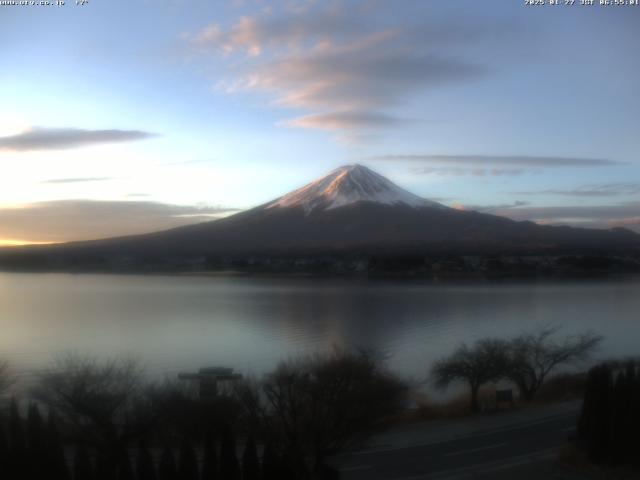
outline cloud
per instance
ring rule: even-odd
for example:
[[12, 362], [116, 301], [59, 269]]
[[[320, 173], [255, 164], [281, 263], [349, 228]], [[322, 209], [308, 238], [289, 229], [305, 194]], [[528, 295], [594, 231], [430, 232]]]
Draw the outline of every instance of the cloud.
[[517, 167], [521, 168], [528, 167], [593, 167], [625, 165], [627, 163], [606, 159], [571, 157], [511, 155], [507, 156], [475, 155], [461, 155], [401, 154], [399, 155], [385, 155], [369, 157], [365, 160], [427, 163], [452, 166], [465, 165], [472, 165], [478, 167], [484, 167], [494, 165]]
[[115, 236], [151, 232], [206, 221], [232, 213], [238, 209], [215, 206], [185, 206], [146, 201], [102, 201], [78, 199], [42, 202], [10, 208], [0, 208], [0, 239], [23, 240], [42, 242], [61, 242], [75, 240], [85, 240]]
[[381, 113], [362, 111], [348, 111], [323, 114], [310, 115], [297, 118], [284, 122], [284, 125], [297, 128], [333, 130], [351, 130], [365, 128], [370, 128], [374, 129], [387, 127], [400, 126], [412, 122], [408, 119], [404, 119]]
[[423, 168], [415, 168], [411, 169], [411, 173], [422, 175], [460, 176], [464, 176], [468, 175], [481, 177], [484, 176], [514, 176], [526, 173], [526, 171], [522, 169], [504, 168], [479, 168], [439, 167], [425, 167]]
[[63, 184], [76, 183], [93, 182], [97, 182], [113, 180], [116, 177], [73, 177], [69, 178], [62, 178], [52, 179], [46, 180], [40, 183], [49, 184]]
[[455, 204], [450, 206], [456, 209], [482, 212], [509, 218], [518, 221], [533, 221], [540, 224], [551, 225], [566, 225], [589, 228], [606, 228], [623, 227], [640, 232], [640, 202], [626, 202], [610, 205], [582, 206], [532, 206], [529, 202], [518, 200], [511, 203], [492, 205]]
[[610, 183], [608, 184], [591, 184], [582, 186], [572, 189], [550, 189], [535, 191], [515, 192], [519, 195], [554, 195], [565, 196], [588, 197], [607, 197], [623, 195], [633, 195], [640, 194], [640, 184], [636, 183]]
[[230, 25], [210, 24], [187, 38], [198, 52], [211, 53], [225, 58], [232, 76], [219, 84], [228, 92], [249, 91], [266, 92], [279, 107], [306, 109], [310, 115], [288, 121], [284, 125], [327, 130], [347, 130], [394, 127], [398, 124], [386, 112], [391, 108], [420, 92], [482, 77], [487, 73], [487, 68], [466, 58], [459, 47], [472, 40], [475, 45], [500, 42], [512, 27], [498, 24], [482, 25], [459, 18], [446, 21], [431, 14], [430, 9], [419, 3], [409, 7], [405, 15], [397, 16], [391, 7], [372, 6], [370, 2], [336, 2], [309, 3], [297, 8], [242, 17]]
[[293, 56], [256, 67], [244, 85], [247, 88], [262, 90], [275, 94], [275, 104], [291, 108], [319, 109], [330, 112], [346, 108], [358, 110], [390, 107], [418, 90], [470, 79], [483, 73], [483, 69], [479, 66], [433, 54], [384, 48], [372, 41], [372, 45], [360, 45], [351, 49], [336, 49]]
[[0, 137], [0, 150], [17, 151], [52, 150], [58, 150], [78, 148], [99, 144], [133, 141], [151, 138], [156, 134], [135, 130], [119, 130], [115, 129], [105, 130], [90, 130], [74, 128], [50, 128], [36, 127], [24, 132], [9, 136]]
[[640, 202], [627, 202], [611, 205], [589, 206], [551, 206], [545, 207], [525, 206], [517, 208], [495, 208], [486, 212], [511, 218], [515, 220], [531, 220], [539, 223], [550, 224], [557, 224], [580, 226], [596, 228], [628, 227], [640, 232], [639, 214], [640, 210]]
[[241, 17], [228, 27], [213, 22], [195, 34], [187, 36], [194, 45], [202, 47], [212, 47], [223, 53], [243, 53], [256, 56], [263, 55], [270, 49], [288, 49], [292, 51], [331, 44], [349, 44], [366, 36], [381, 32], [401, 33], [414, 40], [419, 40], [419, 44], [414, 46], [428, 45], [436, 47], [453, 44], [464, 44], [485, 39], [488, 35], [499, 40], [504, 34], [516, 30], [513, 26], [505, 23], [480, 25], [471, 18], [464, 19], [461, 14], [454, 23], [437, 18], [421, 4], [415, 8], [405, 5], [407, 14], [400, 18], [393, 16], [394, 7], [382, 5], [372, 8], [371, 2], [333, 2], [308, 3], [304, 8], [286, 8], [280, 11], [273, 10], [262, 15]]
[[524, 201], [514, 201], [513, 203], [494, 205], [467, 205], [457, 204], [453, 207], [462, 210], [469, 210], [481, 212], [486, 213], [492, 213], [498, 211], [502, 211], [521, 207], [529, 205], [531, 203]]
[[615, 220], [609, 222], [609, 224], [613, 226], [624, 227], [632, 229], [640, 232], [640, 216], [635, 217]]
[[336, 9], [329, 8], [318, 11], [314, 10], [312, 15], [310, 10], [287, 11], [277, 16], [252, 17], [246, 16], [240, 17], [233, 25], [226, 29], [215, 23], [208, 25], [190, 39], [195, 45], [204, 46], [211, 46], [227, 54], [241, 52], [254, 56], [262, 54], [266, 48], [287, 46], [294, 48], [298, 45], [311, 40], [319, 41], [323, 39], [350, 38], [364, 32], [365, 26], [361, 19]]

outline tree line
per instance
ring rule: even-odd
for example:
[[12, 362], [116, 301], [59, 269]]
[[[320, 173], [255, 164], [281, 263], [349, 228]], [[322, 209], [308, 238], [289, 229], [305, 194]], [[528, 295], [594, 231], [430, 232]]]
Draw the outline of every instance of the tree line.
[[[50, 478], [54, 480], [293, 480], [338, 478], [338, 472], [326, 463], [326, 457], [352, 444], [381, 420], [405, 407], [406, 385], [386, 369], [383, 359], [369, 351], [336, 351], [326, 355], [312, 355], [283, 362], [272, 372], [259, 379], [240, 381], [229, 393], [203, 398], [197, 395], [183, 382], [171, 380], [159, 383], [146, 383], [137, 361], [121, 358], [106, 361], [75, 355], [65, 356], [39, 375], [36, 383], [29, 391], [28, 405], [13, 398], [0, 412], [0, 478], [9, 480]], [[0, 387], [6, 395], [11, 389], [6, 365], [0, 365]], [[43, 421], [42, 411], [47, 412], [47, 420]]]
[[619, 465], [631, 465], [640, 466], [640, 451], [638, 437], [640, 429], [640, 363], [636, 360], [630, 360], [624, 363], [616, 362], [603, 363], [590, 369], [587, 376], [583, 405], [578, 423], [578, 443], [586, 452], [590, 460], [598, 464], [618, 466]]
[[601, 336], [590, 332], [574, 336], [567, 336], [561, 339], [557, 339], [558, 327], [545, 327], [534, 331], [522, 334], [507, 340], [500, 338], [481, 338], [471, 345], [463, 344], [452, 353], [436, 362], [431, 369], [431, 379], [438, 388], [444, 389], [454, 382], [463, 382], [468, 385], [470, 393], [470, 406], [472, 413], [480, 412], [479, 390], [486, 383], [508, 380], [517, 387], [520, 400], [526, 403], [532, 402], [549, 375], [560, 366], [572, 364], [586, 360], [602, 340]]
[[[46, 478], [72, 480], [172, 480], [333, 479], [339, 476], [327, 463], [327, 457], [357, 443], [381, 421], [406, 408], [408, 386], [386, 368], [385, 359], [374, 352], [337, 350], [325, 355], [309, 355], [281, 362], [274, 371], [260, 378], [249, 378], [235, 384], [229, 392], [209, 397], [198, 396], [183, 382], [177, 380], [149, 383], [136, 360], [125, 358], [102, 360], [76, 355], [65, 355], [39, 374], [26, 399], [6, 401], [0, 410], [0, 478], [17, 479]], [[469, 384], [471, 411], [479, 411], [478, 390], [484, 383], [506, 379], [518, 387], [522, 401], [531, 402], [552, 371], [558, 367], [586, 359], [602, 339], [593, 333], [558, 338], [556, 328], [546, 328], [509, 339], [483, 338], [470, 345], [464, 344], [434, 365], [431, 372], [434, 383], [442, 388], [457, 380]], [[13, 390], [7, 364], [0, 364], [0, 398], [6, 398]], [[621, 383], [630, 383], [628, 371]]]
[[[2, 432], [0, 436], [0, 479], [38, 480], [46, 478], [53, 480], [219, 480], [223, 479], [264, 480], [294, 479], [293, 473], [285, 460], [279, 457], [270, 445], [266, 446], [261, 460], [253, 437], [247, 437], [241, 454], [238, 458], [235, 435], [228, 427], [224, 427], [218, 440], [212, 435], [207, 436], [200, 450], [185, 436], [178, 447], [167, 443], [157, 448], [150, 448], [145, 437], [140, 438], [135, 446], [124, 446], [115, 457], [106, 450], [92, 448], [83, 442], [69, 443], [61, 436], [55, 414], [51, 410], [45, 422], [37, 404], [30, 404], [25, 419], [20, 415], [16, 400], [12, 400], [6, 422], [1, 422]], [[332, 478], [326, 475], [316, 478]]]

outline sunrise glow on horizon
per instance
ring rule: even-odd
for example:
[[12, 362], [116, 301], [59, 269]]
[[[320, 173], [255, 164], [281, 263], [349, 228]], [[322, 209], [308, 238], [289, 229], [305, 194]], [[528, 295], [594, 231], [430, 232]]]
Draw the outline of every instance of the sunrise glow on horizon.
[[0, 246], [60, 242], [148, 232], [226, 216], [271, 200], [322, 176], [342, 164], [364, 164], [415, 194], [447, 205], [549, 224], [566, 224], [597, 228], [626, 227], [640, 232], [640, 136], [636, 135], [640, 96], [634, 84], [640, 73], [640, 59], [635, 50], [640, 37], [640, 7], [529, 8], [519, 2], [433, 1], [388, 2], [376, 0], [216, 2], [93, 0], [82, 6], [20, 7], [0, 6], [0, 41], [14, 47], [3, 50], [0, 97], [0, 158], [6, 169], [0, 177]]

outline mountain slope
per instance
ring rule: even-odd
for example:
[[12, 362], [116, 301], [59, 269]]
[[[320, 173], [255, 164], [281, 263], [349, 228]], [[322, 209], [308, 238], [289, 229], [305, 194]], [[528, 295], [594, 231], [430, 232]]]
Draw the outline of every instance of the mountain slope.
[[336, 253], [402, 255], [409, 254], [425, 255], [449, 253], [460, 255], [509, 254], [528, 255], [582, 253], [611, 254], [640, 252], [640, 236], [625, 229], [596, 230], [538, 225], [532, 222], [517, 222], [502, 217], [453, 209], [411, 194], [366, 167], [356, 165], [339, 168], [320, 179], [273, 201], [223, 219], [149, 234], [51, 246], [13, 248], [0, 253], [0, 267], [65, 268], [90, 266], [97, 268], [124, 263], [136, 268], [141, 265], [168, 264], [177, 265], [209, 258], [246, 258], [272, 256], [316, 256]]
[[348, 165], [334, 170], [324, 177], [277, 199], [267, 204], [264, 208], [276, 208], [283, 207], [287, 208], [300, 207], [309, 212], [316, 210], [328, 210], [345, 206], [360, 202], [371, 202], [383, 205], [401, 205], [413, 207], [432, 207], [447, 208], [437, 203], [424, 199], [402, 189], [384, 177], [361, 165]]

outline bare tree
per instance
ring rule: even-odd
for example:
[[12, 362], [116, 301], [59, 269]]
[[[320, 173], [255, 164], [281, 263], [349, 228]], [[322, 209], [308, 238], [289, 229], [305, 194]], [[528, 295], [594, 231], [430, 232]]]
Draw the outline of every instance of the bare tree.
[[560, 327], [545, 327], [536, 331], [520, 335], [509, 342], [509, 362], [506, 376], [515, 383], [520, 393], [520, 398], [526, 402], [532, 401], [548, 376], [553, 370], [562, 365], [572, 364], [586, 360], [601, 342], [603, 337], [590, 332], [574, 336], [567, 336], [560, 341], [554, 338]]
[[[247, 408], [250, 422], [260, 421], [265, 431], [278, 445], [282, 445], [286, 456], [296, 460], [311, 458], [317, 465], [322, 464], [325, 455], [343, 448], [369, 429], [382, 418], [402, 408], [406, 391], [405, 385], [385, 369], [383, 364], [371, 353], [338, 350], [329, 355], [317, 355], [284, 362], [256, 389], [255, 385], [242, 387], [240, 399]], [[302, 468], [299, 464], [292, 468]]]
[[117, 455], [117, 450], [133, 432], [127, 431], [127, 414], [140, 390], [140, 370], [136, 361], [130, 358], [120, 358], [101, 361], [91, 357], [69, 354], [59, 358], [52, 368], [40, 374], [39, 383], [34, 389], [34, 396], [56, 411], [63, 421], [76, 428], [77, 433], [111, 454]]
[[476, 413], [480, 411], [478, 396], [479, 388], [484, 384], [491, 381], [496, 381], [504, 376], [508, 360], [507, 351], [507, 343], [503, 340], [487, 338], [478, 340], [471, 346], [463, 344], [451, 355], [436, 362], [431, 370], [431, 376], [437, 388], [445, 389], [452, 383], [456, 381], [466, 382], [470, 388], [470, 404], [472, 413]]

